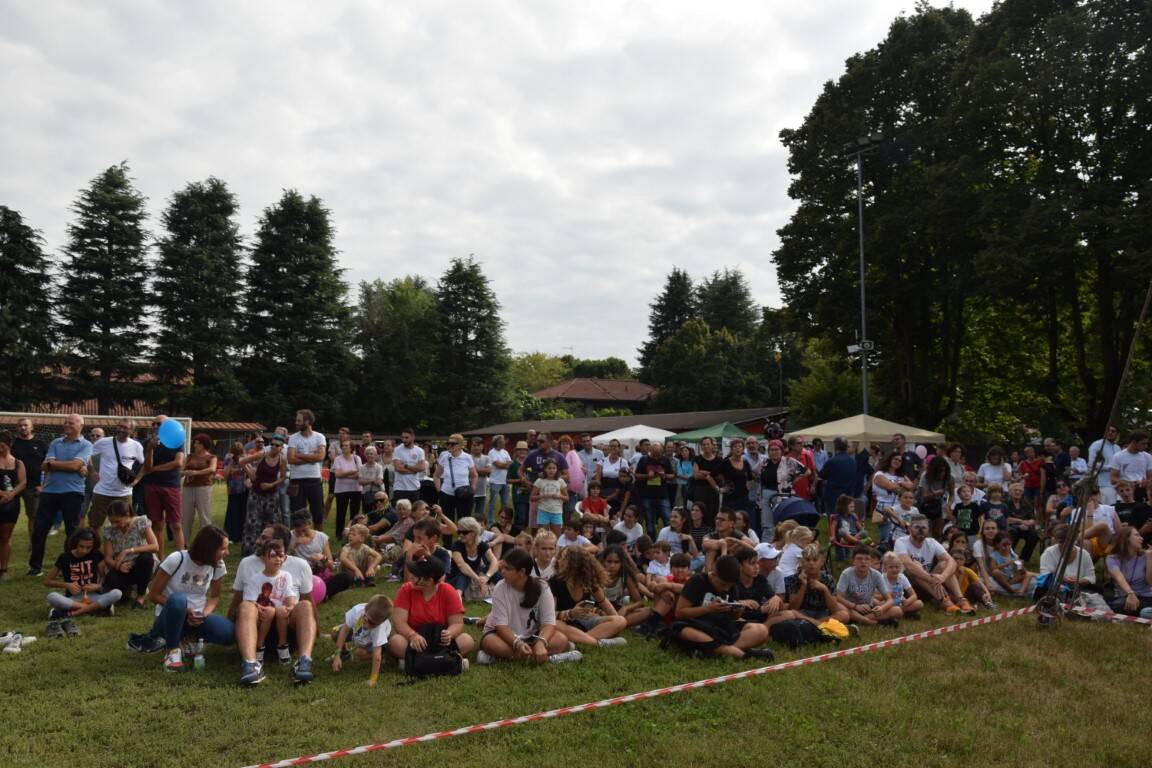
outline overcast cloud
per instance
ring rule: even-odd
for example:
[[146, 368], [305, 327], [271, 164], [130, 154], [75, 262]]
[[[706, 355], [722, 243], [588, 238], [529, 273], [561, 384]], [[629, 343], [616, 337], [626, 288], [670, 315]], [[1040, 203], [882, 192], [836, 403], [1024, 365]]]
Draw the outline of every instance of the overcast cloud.
[[[812, 0], [808, 2], [522, 2], [71, 2], [0, 0], [0, 88], [6, 104], [0, 126], [0, 203], [19, 209], [57, 253], [77, 191], [105, 167], [126, 159], [155, 216], [175, 189], [213, 174], [227, 181], [241, 202], [243, 232], [250, 237], [259, 213], [289, 187], [321, 197], [332, 210], [342, 266], [353, 289], [360, 280], [420, 274], [434, 282], [452, 257], [476, 254], [503, 305], [507, 340], [513, 350], [633, 359], [646, 333], [647, 306], [674, 264], [698, 278], [725, 266], [743, 268], [758, 302], [777, 305], [781, 299], [769, 257], [792, 207], [779, 129], [798, 125], [827, 80], [840, 76], [845, 58], [879, 43], [895, 15], [914, 8], [913, 0]], [[990, 8], [990, 0], [956, 2], [978, 15]]]

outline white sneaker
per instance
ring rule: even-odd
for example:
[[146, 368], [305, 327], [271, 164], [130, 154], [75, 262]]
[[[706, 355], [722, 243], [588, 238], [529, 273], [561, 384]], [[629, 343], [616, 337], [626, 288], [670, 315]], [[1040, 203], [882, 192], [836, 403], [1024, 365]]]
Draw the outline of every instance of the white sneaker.
[[566, 648], [567, 652], [571, 652], [576, 651], [576, 647], [577, 648], [575, 643], [571, 641], [569, 641]]
[[15, 632], [8, 631], [0, 634], [0, 648], [6, 647], [11, 641], [15, 636]]
[[554, 654], [549, 657], [549, 662], [558, 664], [562, 663], [579, 662], [582, 658], [581, 652], [576, 650], [573, 650], [562, 653]]
[[3, 648], [3, 653], [20, 653], [22, 649], [22, 645], [23, 637], [18, 632], [10, 636]]
[[178, 648], [169, 651], [166, 656], [164, 662], [164, 668], [168, 671], [179, 671], [184, 669], [183, 652]]
[[48, 535], [51, 536], [55, 536], [59, 534], [60, 526], [56, 525], [50, 528]]
[[477, 653], [476, 660], [478, 664], [483, 665], [489, 665], [493, 663], [494, 659], [486, 652], [480, 649]]
[[612, 638], [599, 639], [598, 644], [601, 647], [614, 647], [627, 645], [627, 639], [622, 637], [616, 637]]

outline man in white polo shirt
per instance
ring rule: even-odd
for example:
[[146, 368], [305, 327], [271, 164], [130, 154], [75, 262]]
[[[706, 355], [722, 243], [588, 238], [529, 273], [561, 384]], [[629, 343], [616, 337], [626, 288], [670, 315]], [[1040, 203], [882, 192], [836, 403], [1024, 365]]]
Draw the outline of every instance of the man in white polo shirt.
[[293, 513], [308, 506], [312, 515], [315, 528], [322, 531], [324, 519], [324, 500], [321, 467], [326, 453], [327, 443], [324, 435], [313, 430], [314, 414], [311, 410], [303, 409], [295, 413], [297, 431], [288, 438], [288, 463], [291, 475], [289, 494]]

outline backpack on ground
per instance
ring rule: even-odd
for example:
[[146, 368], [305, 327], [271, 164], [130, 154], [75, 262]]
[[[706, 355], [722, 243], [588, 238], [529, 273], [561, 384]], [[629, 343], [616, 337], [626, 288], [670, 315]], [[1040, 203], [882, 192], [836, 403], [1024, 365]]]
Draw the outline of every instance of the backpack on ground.
[[446, 627], [438, 624], [423, 625], [417, 632], [427, 643], [426, 648], [420, 652], [415, 651], [410, 643], [405, 655], [405, 673], [411, 681], [437, 676], [453, 676], [463, 674], [463, 661], [454, 641], [448, 646], [441, 644], [440, 636]]

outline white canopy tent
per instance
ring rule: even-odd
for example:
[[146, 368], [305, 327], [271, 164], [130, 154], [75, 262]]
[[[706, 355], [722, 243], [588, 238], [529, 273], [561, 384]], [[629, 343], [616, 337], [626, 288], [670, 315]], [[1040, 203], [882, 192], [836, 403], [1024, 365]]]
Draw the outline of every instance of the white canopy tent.
[[664, 429], [638, 424], [599, 435], [593, 438], [594, 445], [606, 449], [608, 443], [612, 440], [617, 440], [621, 443], [623, 456], [630, 457], [634, 453], [636, 445], [643, 439], [663, 442], [675, 433]]
[[786, 437], [798, 436], [806, 439], [819, 438], [827, 442], [841, 436], [849, 441], [889, 443], [894, 433], [902, 433], [909, 443], [943, 443], [947, 439], [943, 434], [877, 418], [869, 415], [861, 414], [854, 416], [789, 432]]

